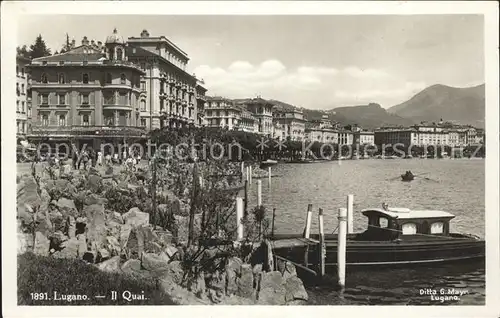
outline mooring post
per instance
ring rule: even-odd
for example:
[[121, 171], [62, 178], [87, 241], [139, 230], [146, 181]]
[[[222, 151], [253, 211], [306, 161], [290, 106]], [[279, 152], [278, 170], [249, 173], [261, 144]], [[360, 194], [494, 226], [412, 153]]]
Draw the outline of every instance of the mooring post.
[[344, 289], [345, 285], [346, 261], [346, 255], [347, 233], [347, 208], [340, 208], [338, 218], [339, 222], [338, 237], [337, 264], [338, 272], [338, 282], [342, 290]]
[[272, 222], [271, 235], [273, 239], [274, 237], [274, 228], [275, 218], [275, 214], [276, 208], [273, 208]]
[[243, 160], [241, 163], [241, 180], [243, 183], [244, 177], [245, 167], [244, 162]]
[[354, 211], [353, 208], [354, 196], [351, 194], [350, 193], [347, 197], [347, 220], [348, 232], [346, 233], [350, 234], [354, 233], [353, 215]]
[[257, 180], [257, 205], [258, 207], [262, 206], [262, 182], [261, 180]]
[[242, 199], [239, 195], [236, 199], [236, 207], [237, 227], [237, 240], [239, 241], [243, 240], [243, 221], [242, 223], [243, 215], [243, 197]]
[[271, 184], [272, 172], [271, 167], [268, 167], [268, 180], [269, 184]]
[[248, 213], [248, 180], [246, 180], [244, 186], [244, 215], [246, 216]]
[[312, 215], [312, 204], [308, 204], [306, 219], [306, 225], [304, 231], [304, 235], [303, 233], [304, 238], [309, 239], [310, 235], [310, 231]]
[[252, 180], [253, 176], [252, 177], [253, 171], [251, 170], [253, 170], [251, 165], [250, 164], [249, 171], [249, 182], [250, 186], [252, 184]]
[[325, 275], [325, 269], [326, 251], [326, 247], [324, 233], [324, 226], [323, 211], [320, 207], [319, 212], [318, 218], [319, 224], [319, 272], [321, 278]]
[[246, 168], [246, 181], [249, 182], [250, 182], [250, 181], [249, 177], [250, 179], [249, 169], [250, 169], [248, 165]]

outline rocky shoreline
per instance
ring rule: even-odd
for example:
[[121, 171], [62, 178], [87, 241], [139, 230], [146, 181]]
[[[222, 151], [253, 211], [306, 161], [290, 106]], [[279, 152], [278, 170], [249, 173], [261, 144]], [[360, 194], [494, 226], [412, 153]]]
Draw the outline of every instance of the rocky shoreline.
[[[141, 204], [148, 200], [138, 197], [139, 189], [147, 193], [145, 185], [151, 179], [148, 173], [132, 173], [106, 167], [106, 172], [91, 168], [90, 171], [72, 171], [68, 165], [54, 171], [46, 170], [40, 177], [34, 174], [18, 177], [17, 184], [18, 255], [29, 251], [42, 256], [71, 259], [81, 259], [105, 272], [120, 273], [137, 277], [151, 277], [157, 280], [159, 288], [177, 304], [186, 305], [247, 305], [251, 304], [270, 305], [293, 305], [307, 303], [308, 295], [292, 264], [282, 262], [269, 266], [272, 260], [261, 255], [269, 242], [264, 241], [252, 242], [249, 253], [242, 253], [244, 246], [237, 242], [226, 248], [218, 246], [187, 245], [190, 202], [184, 198], [179, 198], [169, 189], [161, 188], [159, 192], [163, 198], [157, 208], [159, 218], [171, 225], [170, 229], [150, 223], [151, 216], [137, 205], [123, 212], [110, 209], [125, 198], [134, 198]], [[194, 215], [194, 230], [199, 236], [203, 216], [199, 213]], [[115, 205], [109, 204], [117, 192], [121, 195]]]

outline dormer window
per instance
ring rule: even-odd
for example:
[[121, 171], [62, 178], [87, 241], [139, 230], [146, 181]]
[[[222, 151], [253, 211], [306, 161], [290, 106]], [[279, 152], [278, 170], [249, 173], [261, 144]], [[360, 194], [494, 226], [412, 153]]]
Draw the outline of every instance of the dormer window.
[[43, 73], [41, 76], [41, 82], [44, 83], [48, 83], [48, 79], [47, 74]]
[[59, 73], [58, 78], [59, 85], [60, 84], [65, 84], [65, 77], [64, 73]]
[[88, 84], [89, 82], [89, 74], [85, 73], [82, 75], [82, 80], [83, 84]]
[[122, 73], [121, 75], [120, 82], [122, 84], [126, 84], [126, 78], [125, 74]]

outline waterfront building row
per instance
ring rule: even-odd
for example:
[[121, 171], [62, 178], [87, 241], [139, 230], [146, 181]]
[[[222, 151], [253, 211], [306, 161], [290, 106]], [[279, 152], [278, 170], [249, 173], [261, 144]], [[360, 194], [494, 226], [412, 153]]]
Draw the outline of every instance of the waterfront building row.
[[419, 124], [409, 127], [383, 127], [375, 131], [375, 145], [403, 144], [406, 148], [412, 145], [418, 146], [437, 145], [456, 147], [481, 144], [484, 143], [484, 130], [469, 126], [434, 124]]

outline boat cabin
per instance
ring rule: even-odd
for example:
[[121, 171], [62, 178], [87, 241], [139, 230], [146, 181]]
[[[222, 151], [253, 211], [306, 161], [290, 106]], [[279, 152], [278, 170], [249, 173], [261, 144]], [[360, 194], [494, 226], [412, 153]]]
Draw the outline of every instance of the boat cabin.
[[401, 240], [418, 238], [425, 239], [426, 237], [431, 238], [437, 236], [449, 236], [449, 223], [455, 216], [450, 213], [442, 211], [424, 210], [412, 210], [404, 208], [388, 208], [375, 208], [362, 210], [363, 215], [368, 216], [368, 227], [366, 231], [362, 233], [360, 239], [365, 240], [392, 240], [401, 239]]

